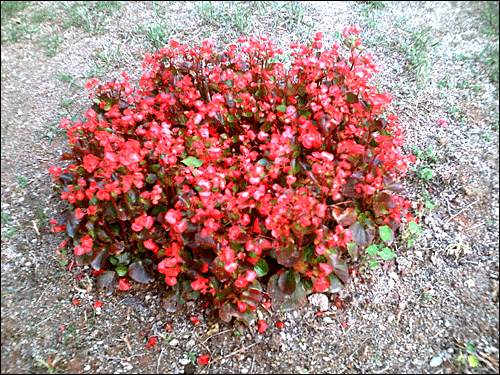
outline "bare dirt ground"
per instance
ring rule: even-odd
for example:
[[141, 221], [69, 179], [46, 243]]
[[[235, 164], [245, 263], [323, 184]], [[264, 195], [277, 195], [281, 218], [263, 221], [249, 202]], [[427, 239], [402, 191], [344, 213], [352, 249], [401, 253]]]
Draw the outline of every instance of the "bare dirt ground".
[[[243, 2], [221, 4], [177, 2], [32, 2], [5, 20], [2, 13], [1, 96], [1, 373], [475, 373], [498, 373], [499, 346], [498, 276], [499, 272], [498, 43], [498, 7], [481, 2]], [[57, 129], [60, 118], [81, 119], [91, 103], [83, 86], [92, 75], [109, 82], [125, 70], [137, 80], [143, 55], [171, 37], [187, 45], [212, 37], [221, 45], [235, 40], [242, 30], [268, 33], [286, 52], [291, 41], [304, 42], [313, 31], [323, 31], [325, 48], [336, 42], [344, 26], [360, 23], [364, 44], [382, 67], [375, 84], [394, 95], [392, 111], [398, 115], [406, 133], [406, 150], [417, 155], [417, 163], [404, 182], [421, 222], [422, 234], [412, 242], [401, 232], [393, 245], [397, 261], [366, 270], [342, 293], [330, 296], [324, 314], [317, 314], [320, 307], [312, 304], [300, 310], [284, 313], [262, 312], [270, 327], [263, 333], [237, 323], [227, 324], [205, 313], [199, 303], [189, 303], [174, 315], [163, 310], [161, 299], [166, 290], [164, 284], [145, 285], [132, 284], [131, 291], [110, 293], [96, 289], [93, 280], [76, 276], [89, 273], [89, 268], [67, 268], [73, 256], [60, 250], [61, 235], [50, 232], [49, 218], [55, 217], [63, 205], [52, 191], [49, 169], [66, 149], [66, 136]], [[209, 365], [199, 365], [196, 358], [207, 353], [212, 356]], [[158, 339], [156, 346], [145, 346], [152, 335]], [[194, 326], [189, 317], [197, 316], [202, 324]], [[94, 300], [104, 303], [100, 310], [93, 309]], [[284, 321], [284, 328], [277, 328], [276, 321]]]

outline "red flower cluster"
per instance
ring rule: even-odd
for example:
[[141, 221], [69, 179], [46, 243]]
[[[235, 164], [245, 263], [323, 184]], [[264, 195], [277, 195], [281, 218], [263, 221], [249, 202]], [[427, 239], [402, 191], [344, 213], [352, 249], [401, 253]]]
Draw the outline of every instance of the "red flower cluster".
[[[121, 278], [125, 269], [131, 279], [141, 282], [152, 281], [156, 267], [168, 285], [175, 288], [177, 301], [203, 294], [211, 296], [223, 319], [248, 319], [262, 301], [264, 292], [258, 279], [268, 273], [270, 261], [282, 267], [279, 273], [271, 277], [267, 288], [274, 307], [279, 308], [286, 294], [299, 304], [304, 299], [302, 290], [327, 291], [338, 279], [349, 283], [350, 275], [345, 261], [349, 259], [348, 244], [359, 252], [374, 241], [377, 227], [387, 226], [393, 232], [402, 220], [414, 220], [408, 212], [411, 204], [396, 194], [403, 190], [395, 179], [405, 176], [409, 159], [402, 154], [403, 133], [395, 115], [383, 113], [392, 99], [390, 93], [381, 93], [368, 82], [379, 69], [369, 54], [359, 55], [360, 40], [345, 39], [351, 53], [347, 59], [340, 55], [338, 44], [322, 52], [322, 33], [317, 33], [309, 45], [291, 44], [293, 64], [287, 72], [277, 60], [282, 53], [267, 36], [241, 38], [226, 51], [218, 54], [212, 51], [215, 42], [210, 39], [191, 49], [175, 41], [153, 55], [146, 55], [139, 89], [131, 88], [127, 74], [123, 73], [124, 82], [100, 83], [94, 78], [85, 87], [95, 89], [93, 107], [87, 111], [85, 123], [62, 120], [60, 124], [67, 131], [72, 151], [61, 158], [73, 162], [64, 169], [54, 166], [49, 169], [61, 194], [71, 205], [54, 225], [55, 231], [65, 231], [73, 240], [75, 253], [99, 271], [109, 259]], [[361, 31], [357, 24], [344, 29], [344, 39]], [[130, 288], [125, 278], [118, 282], [121, 291]]]

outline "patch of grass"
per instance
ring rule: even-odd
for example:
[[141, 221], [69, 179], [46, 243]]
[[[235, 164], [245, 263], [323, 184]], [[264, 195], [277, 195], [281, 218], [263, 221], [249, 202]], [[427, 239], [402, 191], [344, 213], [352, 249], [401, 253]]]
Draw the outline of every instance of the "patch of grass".
[[486, 71], [492, 82], [499, 83], [499, 47], [498, 42], [496, 43], [490, 44], [483, 49], [479, 56], [480, 60], [486, 67]]
[[16, 235], [17, 231], [17, 229], [12, 227], [8, 228], [7, 228], [6, 232], [3, 234], [2, 235], [7, 238], [14, 237]]
[[120, 46], [118, 45], [115, 49], [109, 48], [101, 52], [102, 51], [96, 51], [96, 54], [99, 59], [105, 64], [105, 68], [109, 67], [111, 64], [119, 60], [120, 58]]
[[210, 1], [200, 1], [194, 3], [196, 14], [205, 22], [214, 26], [221, 25], [226, 25], [230, 28], [233, 28], [242, 34], [248, 34], [252, 32], [254, 28], [251, 18], [252, 12], [248, 4], [243, 4], [247, 2], [225, 2], [217, 3]]
[[54, 13], [55, 9], [53, 8], [47, 9], [49, 8], [44, 8], [37, 10], [31, 17], [31, 21], [36, 24], [40, 24], [44, 22], [50, 21], [55, 19]]
[[57, 73], [55, 76], [55, 78], [62, 82], [68, 83], [68, 86], [67, 90], [69, 90], [70, 89], [72, 85], [75, 85], [77, 87], [82, 87], [82, 86], [74, 82], [76, 78], [70, 74]]
[[61, 2], [61, 4], [67, 12], [67, 16], [63, 25], [63, 28], [75, 27], [82, 28], [88, 32], [93, 33], [102, 33], [106, 32], [104, 27], [109, 17], [112, 16], [114, 11], [121, 9], [122, 2], [118, 1], [99, 1], [95, 2], [85, 1], [83, 2], [80, 1], [76, 2]]
[[491, 1], [486, 1], [481, 3], [482, 7], [481, 13], [480, 11], [481, 15], [486, 21], [486, 25], [483, 31], [488, 35], [499, 35], [499, 3]]
[[1, 224], [2, 226], [7, 225], [11, 222], [12, 219], [9, 214], [4, 211], [2, 211], [1, 214]]
[[145, 35], [147, 42], [153, 49], [157, 50], [167, 46], [172, 36], [179, 28], [174, 25], [168, 18], [160, 18], [159, 20], [155, 20], [148, 23], [147, 27], [142, 27], [141, 25], [137, 25], [137, 33]]
[[2, 1], [1, 4], [1, 25], [3, 26], [5, 22], [6, 22], [10, 20], [14, 17], [21, 11], [25, 9], [30, 3], [30, 1]]
[[253, 33], [261, 23], [264, 18], [271, 29], [280, 29], [292, 32], [305, 26], [310, 29], [302, 34], [310, 34], [314, 25], [309, 23], [304, 20], [307, 10], [306, 6], [302, 2], [290, 1], [285, 2], [281, 1], [240, 1], [222, 2], [200, 1], [195, 3], [195, 11], [204, 23], [219, 29], [229, 30], [224, 34], [225, 42], [229, 42], [242, 34], [249, 35]]
[[380, 1], [364, 1], [360, 3], [367, 4], [360, 9], [360, 13], [364, 16], [369, 28], [376, 29], [378, 25], [381, 21], [380, 14], [380, 10], [384, 9], [385, 5]]
[[23, 188], [27, 186], [28, 184], [28, 179], [26, 177], [22, 176], [15, 176], [16, 179], [20, 187]]
[[402, 41], [402, 48], [407, 57], [409, 70], [415, 75], [417, 82], [417, 89], [421, 88], [427, 80], [432, 62], [429, 58], [429, 53], [431, 49], [437, 46], [440, 42], [434, 40], [430, 32], [430, 28], [426, 28], [420, 31], [409, 29], [411, 36], [411, 42], [409, 45]]
[[47, 36], [40, 38], [38, 38], [41, 43], [42, 46], [45, 50], [45, 55], [49, 57], [53, 57], [56, 53], [61, 42], [61, 38], [57, 32], [51, 36]]
[[444, 89], [447, 88], [447, 89], [451, 87], [450, 77], [448, 73], [447, 73], [444, 79], [440, 81], [438, 86], [439, 86], [440, 89]]

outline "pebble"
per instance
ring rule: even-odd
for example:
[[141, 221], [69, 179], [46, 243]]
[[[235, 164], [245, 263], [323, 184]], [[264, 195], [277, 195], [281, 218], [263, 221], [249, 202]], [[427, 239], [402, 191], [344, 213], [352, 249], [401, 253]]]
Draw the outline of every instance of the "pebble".
[[190, 364], [190, 360], [187, 358], [183, 358], [179, 360], [180, 364], [184, 366], [188, 364], [189, 362]]
[[84, 368], [84, 371], [88, 371], [92, 368], [91, 367], [90, 365], [86, 365]]
[[436, 367], [440, 366], [443, 362], [443, 358], [440, 356], [436, 356], [431, 359], [430, 364], [431, 367]]
[[313, 306], [314, 306], [318, 307], [320, 311], [327, 311], [329, 306], [329, 304], [328, 297], [324, 294], [320, 293], [316, 293], [309, 296], [309, 303]]
[[179, 344], [179, 340], [178, 340], [174, 338], [175, 339], [172, 339], [169, 343], [169, 345], [173, 347], [178, 345]]

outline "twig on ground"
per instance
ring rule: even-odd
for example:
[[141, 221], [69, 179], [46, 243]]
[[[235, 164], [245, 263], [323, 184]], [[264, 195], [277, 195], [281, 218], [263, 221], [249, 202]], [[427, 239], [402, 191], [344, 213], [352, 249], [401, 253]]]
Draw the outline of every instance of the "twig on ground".
[[479, 199], [477, 199], [477, 200], [470, 204], [466, 207], [461, 210], [457, 213], [452, 216], [447, 220], [445, 224], [449, 223], [452, 219], [459, 215], [466, 210], [475, 204], [479, 202]]
[[158, 358], [157, 367], [156, 373], [158, 374], [160, 373], [159, 371], [160, 363], [164, 348], [162, 348]]
[[473, 226], [466, 228], [465, 227], [465, 231], [468, 231], [476, 228], [485, 224], [484, 222], [477, 224]]
[[252, 360], [251, 367], [249, 372], [250, 374], [253, 373], [254, 362], [255, 358], [255, 353], [252, 358]]
[[225, 359], [230, 357], [234, 355], [239, 353], [240, 352], [245, 351], [258, 344], [256, 343], [254, 343], [248, 346], [237, 350], [227, 355], [222, 357], [218, 357], [211, 361], [212, 364], [222, 359]]
[[232, 331], [230, 330], [232, 329], [228, 329], [211, 335], [206, 339], [200, 343], [196, 345], [200, 345], [204, 343], [214, 337], [218, 335], [220, 335], [224, 333]]
[[125, 335], [122, 340], [123, 341], [125, 342], [130, 353], [132, 353], [132, 349], [129, 341], [128, 340], [127, 336]]
[[499, 366], [498, 362], [490, 356], [484, 353], [480, 352], [478, 352], [478, 356], [476, 358], [486, 364], [488, 367], [496, 372], [498, 372]]
[[46, 286], [46, 287], [43, 291], [39, 297], [33, 304], [34, 305], [38, 303], [41, 298], [45, 293], [47, 289], [48, 286]]

